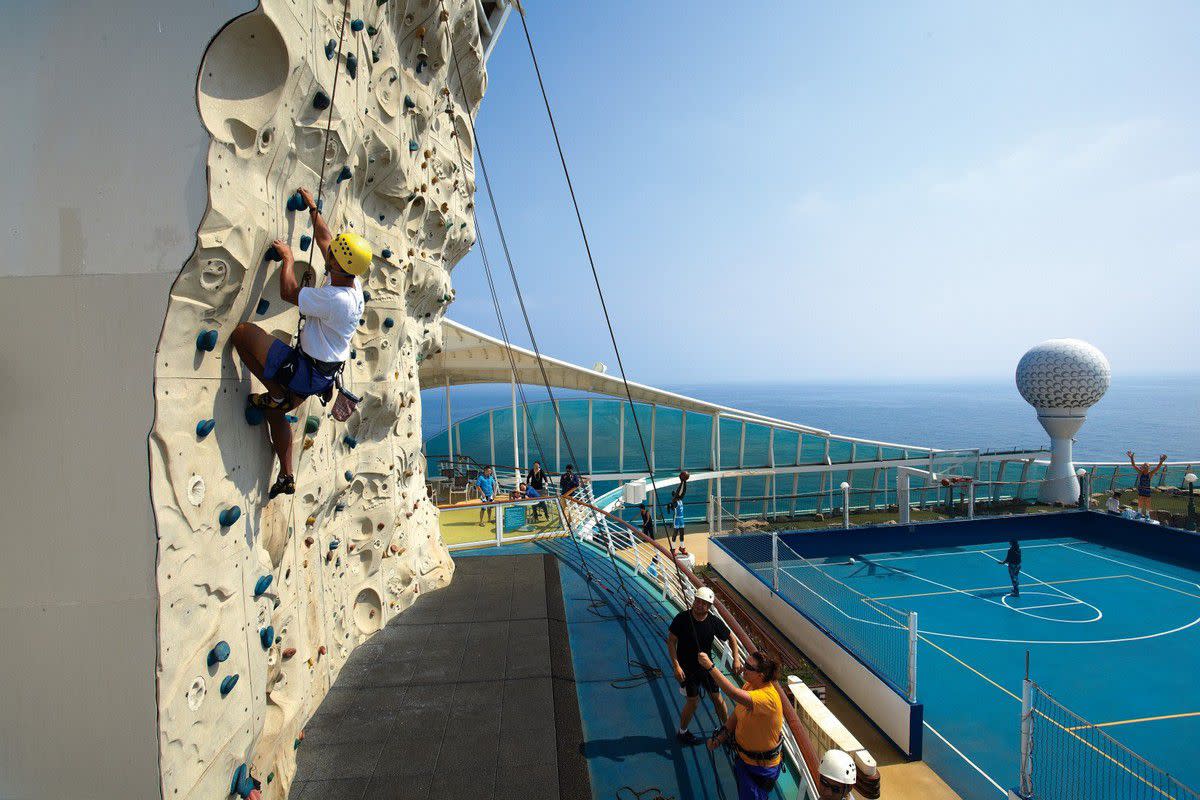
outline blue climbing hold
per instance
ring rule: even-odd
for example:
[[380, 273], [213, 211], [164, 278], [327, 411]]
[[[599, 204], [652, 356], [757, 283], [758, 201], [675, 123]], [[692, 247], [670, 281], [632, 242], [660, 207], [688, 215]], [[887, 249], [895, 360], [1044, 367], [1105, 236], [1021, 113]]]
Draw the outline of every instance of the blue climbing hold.
[[352, 79], [356, 79], [357, 75], [358, 59], [355, 54], [348, 54], [346, 61], [347, 71], [351, 78]]
[[263, 410], [251, 405], [246, 405], [244, 413], [247, 425], [256, 426], [262, 423], [265, 417]]
[[415, 103], [411, 97], [406, 94], [403, 101], [403, 105], [406, 110], [412, 109], [416, 107]]
[[381, 253], [381, 257], [385, 259], [390, 259], [393, 255], [393, 251], [387, 248], [384, 248]]
[[394, 319], [390, 317], [386, 317], [383, 322], [383, 327], [385, 330], [393, 327], [395, 323]]
[[325, 53], [328, 60], [332, 60], [336, 54], [337, 48], [337, 42], [333, 38], [327, 41], [325, 48]]
[[343, 166], [337, 177], [336, 182], [339, 183], [348, 180], [352, 177], [352, 172], [348, 166]]
[[296, 424], [298, 421], [298, 415], [286, 414], [284, 419], [290, 424]]
[[330, 551], [336, 550], [340, 545], [340, 540], [334, 539], [330, 541], [328, 546]]
[[259, 630], [261, 646], [262, 644], [263, 649], [268, 649], [274, 643], [275, 633], [272, 626], [268, 626]]
[[220, 684], [220, 692], [222, 697], [227, 696], [232, 690], [237, 683], [239, 677], [237, 673], [226, 676]]
[[219, 518], [219, 522], [222, 527], [228, 527], [237, 522], [241, 514], [241, 510], [239, 506], [235, 505], [221, 511]]
[[225, 661], [229, 658], [231, 651], [229, 644], [223, 640], [217, 643], [208, 653], [207, 662], [209, 666], [214, 666]]
[[354, 19], [351, 24], [351, 30], [355, 32], [359, 32], [363, 30], [365, 26], [365, 22], [361, 19]]
[[372, 63], [378, 63], [381, 58], [381, 54], [379, 48], [372, 50]]
[[196, 426], [196, 435], [200, 438], [205, 438], [215, 427], [215, 419], [201, 419]]
[[357, 355], [357, 353], [356, 349], [351, 349], [350, 353], [350, 357], [351, 359], [355, 359]]
[[409, 146], [409, 152], [415, 152], [419, 150], [419, 146], [418, 142], [414, 139], [410, 139]]
[[298, 191], [290, 196], [288, 203], [288, 211], [302, 211], [307, 208], [307, 204], [302, 194]]
[[320, 417], [310, 415], [307, 417], [305, 425], [305, 433], [310, 435], [316, 433], [319, 428], [320, 422]]
[[281, 262], [283, 258], [279, 251], [272, 245], [267, 248], [264, 257], [264, 261], [277, 262]]
[[361, 318], [360, 318], [358, 323], [360, 326], [365, 324], [365, 319]]
[[318, 90], [315, 95], [313, 101], [313, 105], [316, 109], [321, 110], [327, 109], [330, 104], [330, 98], [324, 91]]
[[202, 330], [198, 335], [196, 341], [196, 348], [201, 351], [210, 352], [215, 349], [218, 339], [218, 332], [215, 329], [211, 330]]
[[352, 471], [346, 470], [344, 474], [346, 481], [352, 481], [354, 476]]
[[269, 308], [270, 304], [268, 300], [263, 298], [259, 300], [256, 308], [256, 312], [258, 315], [262, 315], [266, 313]]
[[345, 445], [351, 449], [355, 448], [358, 444], [357, 439], [349, 434], [345, 434], [343, 437], [343, 441]]
[[256, 787], [253, 780], [250, 776], [250, 771], [248, 765], [243, 763], [236, 769], [231, 783], [230, 794], [234, 794], [245, 800]]
[[256, 598], [265, 593], [270, 586], [273, 580], [273, 576], [268, 574], [260, 576], [256, 583], [254, 591], [254, 595]]
[[378, 29], [373, 26], [367, 26], [367, 31], [369, 36], [374, 37], [378, 33]]
[[369, 302], [371, 299], [371, 295], [368, 290], [364, 290], [363, 293], [364, 302]]
[[312, 237], [306, 234], [305, 234], [300, 237], [300, 249], [303, 251], [308, 251], [312, 241]]

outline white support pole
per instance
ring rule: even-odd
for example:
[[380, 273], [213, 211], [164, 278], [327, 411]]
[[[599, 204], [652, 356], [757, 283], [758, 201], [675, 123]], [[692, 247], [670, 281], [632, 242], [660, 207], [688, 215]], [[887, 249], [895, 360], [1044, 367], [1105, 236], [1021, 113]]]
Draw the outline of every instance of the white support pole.
[[656, 421], [656, 416], [657, 404], [651, 404], [650, 433], [650, 440], [649, 455], [650, 461], [648, 468], [650, 472], [654, 472], [656, 460], [655, 455]]
[[625, 404], [622, 402], [619, 406], [619, 435], [618, 458], [618, 467], [617, 472], [623, 474], [624, 472], [624, 452], [625, 430]]
[[911, 611], [908, 617], [908, 697], [909, 703], [915, 703], [917, 699], [917, 671], [918, 617], [917, 612]]
[[687, 429], [686, 422], [688, 412], [681, 410], [681, 422], [680, 433], [681, 437], [680, 450], [680, 457], [679, 461], [680, 469], [683, 470], [687, 468], [685, 463], [686, 445], [686, 437]]
[[489, 435], [489, 462], [494, 465], [496, 463], [495, 444], [494, 417], [494, 409], [488, 411]]
[[975, 480], [968, 480], [967, 489], [968, 494], [967, 499], [967, 513], [968, 519], [974, 519], [975, 515]]
[[512, 424], [513, 446], [513, 469], [519, 469], [520, 459], [517, 417], [516, 385], [515, 374], [512, 379]]
[[911, 521], [910, 494], [910, 474], [905, 468], [901, 467], [897, 469], [897, 494], [899, 514], [899, 525], [909, 525]]
[[841, 486], [843, 497], [843, 528], [847, 530], [850, 526], [850, 486], [848, 482], [843, 481]]
[[772, 531], [771, 535], [772, 553], [772, 588], [775, 593], [778, 593], [779, 587], [779, 572], [778, 535], [778, 531]]
[[554, 404], [555, 413], [554, 415], [555, 437], [555, 461], [554, 472], [561, 472], [561, 454], [560, 450], [562, 434], [560, 422], [561, 410], [556, 400]]
[[502, 545], [503, 541], [503, 516], [504, 507], [496, 505], [492, 507], [495, 514], [495, 530], [496, 544], [498, 547]]
[[720, 462], [721, 451], [720, 434], [720, 414], [713, 414], [713, 462], [716, 475], [716, 506], [717, 532], [721, 533], [723, 529], [723, 518], [722, 485]]
[[[588, 397], [588, 404], [587, 443], [587, 472], [590, 476], [593, 472], [593, 399]], [[577, 469], [580, 466], [576, 465]]]
[[445, 402], [447, 427], [448, 449], [449, 460], [453, 464], [455, 455], [453, 429], [451, 410], [450, 385], [449, 377], [447, 376], [445, 386]]
[[1021, 798], [1031, 798], [1033, 794], [1032, 775], [1033, 722], [1032, 709], [1032, 681], [1026, 677], [1023, 682], [1021, 717], [1021, 755], [1019, 781], [1019, 787]]

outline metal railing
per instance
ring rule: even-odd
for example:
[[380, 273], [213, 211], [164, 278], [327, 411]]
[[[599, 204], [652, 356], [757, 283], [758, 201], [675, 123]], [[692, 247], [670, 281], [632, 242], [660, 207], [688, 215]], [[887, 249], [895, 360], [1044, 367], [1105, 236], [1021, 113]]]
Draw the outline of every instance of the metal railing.
[[472, 503], [439, 507], [439, 524], [443, 540], [451, 551], [482, 546], [497, 546], [502, 544], [564, 534], [568, 531], [562, 506], [557, 497], [543, 499], [511, 500], [486, 504]]

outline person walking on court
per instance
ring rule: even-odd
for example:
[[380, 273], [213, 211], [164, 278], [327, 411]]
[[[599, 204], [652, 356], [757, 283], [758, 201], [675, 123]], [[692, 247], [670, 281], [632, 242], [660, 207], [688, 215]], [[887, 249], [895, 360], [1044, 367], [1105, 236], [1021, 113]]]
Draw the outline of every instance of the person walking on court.
[[679, 743], [686, 745], [698, 744], [701, 740], [688, 729], [700, 700], [701, 688], [712, 698], [715, 713], [723, 725], [727, 719], [727, 709], [711, 674], [700, 666], [699, 654], [710, 654], [715, 639], [728, 642], [733, 654], [733, 670], [736, 675], [741, 670], [736, 638], [722, 620], [710, 612], [716, 598], [711, 588], [702, 587], [697, 590], [691, 607], [675, 616], [669, 627], [667, 646], [674, 670], [674, 675], [686, 698], [681, 714], [676, 738]]
[[739, 688], [715, 666], [708, 654], [701, 652], [698, 657], [700, 665], [722, 691], [735, 702], [734, 712], [708, 741], [710, 751], [731, 740], [737, 755], [733, 760], [739, 800], [768, 800], [781, 772], [783, 740], [783, 702], [775, 686], [779, 664], [760, 652], [749, 653], [742, 671], [743, 685]]
[[1019, 584], [1019, 577], [1021, 569], [1021, 559], [1022, 559], [1020, 546], [1018, 540], [1011, 540], [1010, 545], [1004, 560], [998, 560], [998, 563], [1007, 565], [1010, 578], [1012, 585], [1011, 597], [1020, 597]]
[[1165, 454], [1161, 455], [1157, 466], [1150, 468], [1149, 464], [1144, 462], [1139, 466], [1135, 460], [1135, 454], [1131, 451], [1127, 451], [1127, 455], [1133, 468], [1137, 471], [1136, 487], [1137, 495], [1138, 512], [1146, 519], [1150, 518], [1152, 491], [1152, 478], [1163, 466], [1167, 459]]

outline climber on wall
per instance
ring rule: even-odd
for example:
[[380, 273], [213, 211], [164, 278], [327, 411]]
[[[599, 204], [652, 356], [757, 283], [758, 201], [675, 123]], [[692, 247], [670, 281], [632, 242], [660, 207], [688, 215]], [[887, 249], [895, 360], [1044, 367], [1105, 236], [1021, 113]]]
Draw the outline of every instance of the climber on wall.
[[262, 382], [267, 391], [249, 396], [249, 404], [264, 411], [272, 444], [280, 464], [279, 477], [269, 490], [269, 498], [296, 492], [293, 470], [293, 432], [284, 415], [312, 395], [331, 397], [335, 379], [351, 353], [350, 341], [364, 310], [364, 295], [358, 277], [366, 274], [372, 262], [372, 249], [363, 237], [349, 231], [334, 236], [321, 215], [310, 191], [299, 189], [312, 219], [314, 244], [322, 254], [327, 270], [326, 286], [301, 288], [293, 271], [294, 257], [287, 244], [279, 239], [272, 243], [282, 261], [279, 276], [280, 298], [298, 306], [306, 318], [296, 348], [280, 340], [253, 323], [239, 323], [230, 340], [245, 365]]

